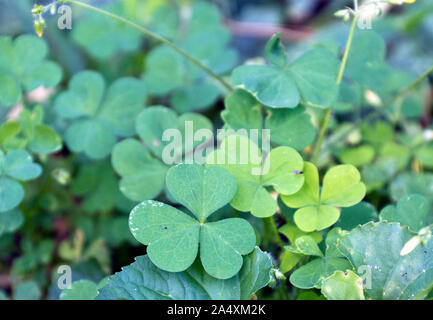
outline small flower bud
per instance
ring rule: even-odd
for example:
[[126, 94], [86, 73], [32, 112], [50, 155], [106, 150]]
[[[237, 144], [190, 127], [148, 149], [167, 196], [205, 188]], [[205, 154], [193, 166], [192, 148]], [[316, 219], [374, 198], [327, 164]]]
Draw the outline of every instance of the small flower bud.
[[421, 242], [421, 237], [418, 235], [417, 235], [413, 237], [407, 242], [406, 243], [401, 250], [400, 255], [400, 256], [404, 256], [410, 254]]
[[35, 31], [39, 38], [43, 36], [43, 30], [45, 26], [45, 21], [43, 19], [39, 19], [34, 21], [34, 25]]
[[348, 12], [348, 10], [346, 9], [342, 9], [344, 10], [340, 10], [334, 13], [334, 16], [340, 18], [344, 17]]
[[51, 15], [55, 15], [56, 13], [56, 5], [54, 4], [50, 7], [50, 11]]

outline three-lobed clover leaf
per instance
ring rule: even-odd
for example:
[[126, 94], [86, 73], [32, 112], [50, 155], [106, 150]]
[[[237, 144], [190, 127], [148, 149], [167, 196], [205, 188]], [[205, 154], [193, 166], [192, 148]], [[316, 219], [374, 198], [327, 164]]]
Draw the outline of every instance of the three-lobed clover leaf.
[[42, 107], [39, 105], [32, 110], [23, 109], [20, 113], [18, 121], [9, 121], [0, 126], [0, 144], [6, 151], [25, 148], [33, 152], [41, 154], [46, 154], [55, 152], [61, 149], [62, 145], [62, 142], [60, 137], [54, 129], [42, 123], [44, 113]]
[[281, 198], [287, 206], [299, 209], [295, 212], [294, 219], [297, 226], [302, 230], [306, 232], [325, 229], [336, 223], [340, 216], [340, 211], [338, 207], [349, 207], [354, 205], [361, 201], [364, 197], [366, 192], [366, 187], [360, 180], [360, 173], [353, 165], [339, 165], [330, 169], [325, 175], [322, 188], [319, 192], [319, 176], [317, 168], [311, 163], [305, 161], [304, 170], [305, 183], [297, 193], [290, 195], [281, 195]]
[[60, 82], [62, 75], [62, 71], [58, 65], [50, 61], [45, 60], [48, 50], [46, 43], [42, 40], [32, 35], [22, 35], [13, 40], [9, 37], [0, 37], [0, 104], [6, 106], [10, 106], [14, 105], [20, 101], [23, 93], [23, 91], [28, 92], [42, 86], [49, 88], [55, 86]]
[[165, 271], [174, 272], [184, 271], [192, 265], [200, 248], [200, 259], [204, 268], [209, 275], [219, 279], [227, 279], [238, 273], [243, 263], [242, 255], [246, 255], [254, 249], [256, 238], [253, 228], [246, 220], [238, 218], [231, 218], [213, 222], [207, 222], [208, 217], [231, 200], [236, 192], [236, 181], [229, 172], [222, 168], [216, 167], [206, 167], [195, 164], [182, 164], [170, 168], [167, 173], [166, 180], [168, 190], [173, 198], [184, 206], [192, 213], [193, 217], [173, 207], [160, 202], [149, 200], [138, 205], [131, 211], [129, 223], [130, 229], [136, 239], [147, 246], [147, 254], [151, 261], [157, 266]]
[[276, 109], [266, 108], [266, 117], [263, 121], [262, 112], [262, 107], [258, 101], [248, 91], [241, 89], [237, 89], [229, 94], [225, 100], [225, 110], [220, 114], [227, 128], [235, 130], [244, 129], [248, 130], [253, 129], [259, 130], [259, 134], [262, 128], [271, 130], [270, 138], [271, 142], [281, 145], [292, 147], [297, 150], [301, 150], [310, 145], [314, 141], [316, 134], [316, 129], [312, 122], [310, 116], [302, 105], [292, 109]]
[[208, 166], [219, 166], [228, 170], [236, 180], [238, 188], [236, 194], [229, 204], [237, 210], [244, 212], [251, 212], [254, 216], [262, 218], [274, 215], [277, 210], [277, 202], [266, 188], [271, 187], [279, 193], [287, 195], [296, 193], [302, 186], [304, 182], [304, 177], [302, 173], [304, 165], [302, 158], [297, 151], [289, 147], [279, 147], [272, 150], [263, 161], [261, 151], [256, 144], [245, 136], [239, 135], [228, 135], [222, 141], [220, 148], [208, 155], [206, 162]]
[[6, 155], [0, 151], [0, 212], [4, 212], [9, 211], [17, 207], [24, 197], [24, 190], [22, 186], [18, 181], [28, 181], [36, 178], [42, 173], [42, 168], [37, 164], [33, 163], [33, 159], [29, 153], [23, 150], [15, 150], [7, 153]]
[[[214, 103], [220, 95], [220, 89], [207, 78], [207, 74], [202, 70], [168, 46], [163, 45], [152, 49], [146, 57], [143, 78], [150, 93], [156, 95], [170, 94], [171, 106], [180, 113], [185, 112], [196, 111], [205, 109]], [[237, 62], [238, 56], [235, 50], [228, 48], [231, 37], [227, 29], [223, 26], [221, 14], [214, 5], [199, 0], [192, 5], [190, 18], [186, 22], [175, 42], [182, 49], [217, 74], [223, 74], [232, 69]]]
[[336, 271], [344, 271], [352, 269], [352, 267], [347, 259], [337, 250], [336, 246], [339, 240], [345, 234], [340, 229], [336, 228], [327, 233], [326, 244], [326, 250], [324, 255], [317, 245], [313, 238], [309, 236], [303, 236], [296, 239], [295, 244], [287, 248], [288, 249], [294, 251], [298, 254], [317, 256], [317, 258], [300, 267], [293, 272], [290, 277], [290, 282], [295, 286], [302, 289], [317, 288], [322, 288], [322, 282]]
[[275, 35], [267, 45], [266, 56], [271, 65], [247, 65], [241, 66], [235, 69], [232, 74], [232, 81], [234, 85], [244, 88], [256, 97], [258, 101], [267, 106], [275, 108], [295, 108], [301, 100], [306, 104], [326, 108], [330, 107], [337, 99], [338, 89], [336, 82], [339, 65], [339, 61], [334, 53], [324, 48], [316, 48], [308, 51], [291, 64], [289, 64], [285, 53], [279, 43], [279, 35]]
[[145, 85], [140, 81], [133, 78], [121, 78], [117, 80], [105, 91], [105, 81], [99, 73], [92, 71], [83, 71], [73, 76], [69, 84], [69, 89], [58, 96], [55, 102], [55, 109], [61, 118], [72, 120], [72, 124], [66, 129], [65, 140], [69, 148], [74, 152], [84, 152], [89, 158], [96, 159], [104, 158], [109, 155], [116, 142], [116, 136], [127, 137], [135, 135], [135, 119], [143, 109], [146, 96]]
[[[205, 143], [207, 141], [194, 141], [190, 147], [183, 139], [188, 133], [185, 132], [188, 122], [191, 126], [192, 139], [198, 130], [203, 129], [207, 129], [212, 132], [213, 127], [210, 121], [205, 117], [201, 115], [192, 113], [186, 113], [179, 116], [173, 111], [163, 106], [152, 106], [142, 111], [137, 118], [136, 123], [136, 130], [139, 136], [145, 145], [135, 139], [126, 139], [114, 146], [112, 156], [112, 164], [114, 169], [122, 178], [120, 182], [120, 189], [123, 194], [130, 199], [136, 201], [142, 201], [146, 199], [152, 199], [162, 192], [164, 186], [166, 173], [170, 166], [181, 162], [184, 155], [190, 155], [194, 151], [190, 148], [195, 146], [199, 143]], [[165, 136], [166, 133], [177, 129], [178, 136]]]
[[[141, 41], [141, 34], [136, 30], [131, 29], [130, 27], [120, 22], [98, 14], [86, 12], [84, 18], [80, 20], [72, 30], [72, 39], [83, 48], [92, 56], [98, 59], [105, 60], [120, 52], [128, 53], [133, 52], [139, 48]], [[115, 14], [123, 16], [127, 13], [126, 4], [120, 3], [115, 3], [114, 5], [110, 4], [105, 9]]]

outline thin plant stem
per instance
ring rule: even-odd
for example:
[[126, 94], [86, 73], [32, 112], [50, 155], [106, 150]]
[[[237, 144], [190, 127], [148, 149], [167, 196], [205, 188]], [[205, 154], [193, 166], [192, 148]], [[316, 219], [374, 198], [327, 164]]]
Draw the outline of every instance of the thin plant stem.
[[[355, 14], [352, 22], [345, 50], [340, 66], [339, 71], [336, 82], [339, 87], [342, 81], [348, 58], [353, 39], [355, 29], [357, 21], [357, 15]], [[320, 131], [319, 136], [314, 153], [313, 164], [317, 165], [322, 147], [323, 142], [325, 137], [329, 122], [332, 114], [333, 108], [330, 106], [327, 110], [322, 123]], [[355, 1], [355, 8], [357, 8], [357, 1]]]
[[284, 250], [284, 243], [281, 238], [275, 223], [273, 216], [272, 216], [265, 219], [271, 228], [272, 231], [277, 242], [281, 249], [282, 250]]
[[382, 105], [382, 106], [378, 108], [363, 119], [356, 122], [351, 126], [344, 130], [331, 136], [326, 143], [327, 148], [328, 147], [333, 144], [339, 140], [344, 136], [350, 133], [354, 130], [359, 127], [363, 124], [374, 119], [380, 115], [396, 102], [407, 94], [422, 83], [425, 79], [433, 73], [433, 66], [432, 66], [409, 85], [400, 91], [387, 102]]
[[80, 1], [70, 0], [58, 0], [49, 5], [46, 6], [44, 11], [46, 11], [51, 7], [60, 3], [69, 3], [98, 13], [113, 19], [131, 27], [137, 30], [148, 37], [168, 46], [200, 68], [221, 84], [225, 88], [230, 91], [234, 90], [231, 84], [215, 73], [213, 71], [198, 60], [168, 40], [149, 30], [127, 19], [99, 8], [93, 6]]

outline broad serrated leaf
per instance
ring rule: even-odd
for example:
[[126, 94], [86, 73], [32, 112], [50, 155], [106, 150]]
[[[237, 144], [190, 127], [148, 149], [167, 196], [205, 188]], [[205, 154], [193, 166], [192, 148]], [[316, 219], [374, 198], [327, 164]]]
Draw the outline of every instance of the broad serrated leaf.
[[107, 285], [100, 290], [97, 299], [104, 300], [168, 300], [228, 300], [249, 299], [252, 295], [270, 282], [272, 263], [268, 255], [257, 248], [244, 258], [245, 262], [239, 274], [229, 279], [223, 280], [217, 279], [208, 275], [197, 261], [187, 270], [183, 272], [171, 273], [163, 271], [154, 266], [147, 256], [138, 256], [133, 264], [125, 267], [121, 271], [110, 277]]
[[325, 49], [311, 49], [291, 64], [283, 68], [273, 65], [252, 65], [240, 66], [233, 71], [232, 80], [234, 84], [247, 90], [257, 98], [257, 100], [267, 106], [275, 108], [295, 108], [299, 103], [301, 99], [306, 104], [327, 108], [336, 100], [338, 93], [338, 88], [336, 81], [339, 63], [335, 55], [331, 52]]
[[371, 287], [365, 289], [366, 298], [392, 300], [423, 299], [433, 286], [433, 264], [432, 253], [433, 241], [431, 240], [424, 246], [420, 245], [409, 254], [404, 256], [400, 255], [401, 250], [406, 243], [413, 235], [406, 227], [402, 227], [397, 223], [380, 222], [366, 224], [355, 229], [341, 238], [338, 244], [338, 248], [350, 261], [357, 270], [363, 266], [363, 272], [369, 272]]

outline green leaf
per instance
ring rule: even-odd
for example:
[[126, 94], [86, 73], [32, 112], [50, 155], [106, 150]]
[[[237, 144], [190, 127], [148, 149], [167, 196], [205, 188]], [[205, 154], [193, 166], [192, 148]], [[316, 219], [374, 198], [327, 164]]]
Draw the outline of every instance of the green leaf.
[[254, 231], [246, 220], [235, 218], [227, 219], [215, 222], [206, 222], [206, 218], [230, 201], [236, 190], [236, 184], [234, 178], [224, 168], [214, 167], [205, 168], [199, 165], [178, 165], [168, 170], [166, 179], [169, 192], [175, 199], [189, 209], [198, 220], [193, 218], [179, 210], [159, 202], [149, 200], [138, 205], [131, 211], [129, 226], [135, 238], [140, 242], [148, 246], [147, 251], [149, 258], [161, 269], [172, 272], [177, 272], [185, 270], [192, 265], [197, 255], [199, 243], [200, 241], [200, 259], [207, 273], [214, 277], [221, 279], [228, 279], [239, 271], [243, 263], [242, 256], [252, 251], [256, 242]]
[[8, 139], [16, 137], [20, 132], [20, 126], [18, 122], [14, 121], [7, 121], [0, 126], [0, 144], [3, 145]]
[[33, 163], [33, 159], [29, 153], [23, 150], [15, 150], [10, 152], [4, 157], [3, 168], [4, 174], [12, 178], [23, 181], [26, 181], [34, 179], [41, 175], [42, 169], [40, 165]]
[[71, 287], [62, 291], [60, 295], [60, 300], [94, 300], [98, 295], [98, 284], [95, 283], [89, 280], [80, 280], [72, 283]]
[[265, 47], [265, 56], [267, 60], [273, 64], [283, 68], [284, 67], [285, 67], [288, 61], [288, 59], [284, 46], [281, 42], [280, 38], [282, 33], [280, 32], [281, 33], [274, 34], [271, 38], [267, 43]]
[[262, 288], [266, 286], [272, 279], [271, 272], [273, 265], [271, 259], [267, 253], [262, 251], [257, 245], [254, 250], [249, 255], [245, 256], [243, 265], [239, 273], [240, 291], [240, 299], [250, 299], [253, 294], [257, 292]]
[[349, 270], [344, 272], [342, 271], [337, 271], [329, 277], [323, 280], [321, 291], [324, 296], [329, 300], [365, 300], [363, 289], [363, 282], [361, 278], [355, 273]]
[[[106, 60], [114, 55], [118, 52], [125, 53], [132, 52], [138, 49], [141, 42], [141, 35], [137, 30], [133, 30], [128, 26], [120, 22], [98, 14], [86, 12], [84, 18], [80, 20], [72, 30], [72, 39], [87, 51], [92, 56], [98, 59]], [[123, 16], [127, 14], [123, 4], [118, 3], [116, 4], [105, 5], [105, 9], [113, 13]]]
[[390, 186], [390, 194], [393, 200], [397, 201], [404, 196], [410, 194], [418, 194], [423, 196], [429, 201], [430, 205], [433, 205], [433, 195], [431, 191], [433, 187], [433, 174], [429, 173], [425, 173], [417, 174], [406, 172], [399, 175], [393, 180]]
[[41, 295], [41, 293], [40, 289], [36, 283], [32, 281], [27, 281], [21, 283], [14, 288], [13, 299], [16, 300], [36, 300], [40, 299]]
[[341, 228], [345, 230], [351, 230], [359, 225], [361, 225], [371, 221], [378, 221], [378, 214], [376, 208], [368, 202], [363, 201], [351, 207], [343, 208], [341, 211], [341, 216], [339, 220], [335, 226]]
[[[272, 187], [277, 191], [284, 194], [292, 194], [298, 191], [303, 184], [304, 178], [302, 173], [303, 163], [301, 156], [293, 149], [288, 147], [279, 147], [271, 151], [264, 161], [263, 166], [263, 170], [261, 170], [261, 152], [255, 143], [244, 136], [236, 135], [228, 135], [222, 142], [219, 149], [209, 155], [206, 161], [209, 166], [219, 166], [228, 170], [236, 180], [238, 186], [236, 194], [230, 203], [235, 209], [245, 212], [250, 212], [254, 215], [261, 218], [271, 216], [277, 211], [277, 204], [275, 199], [273, 199], [265, 187]], [[250, 153], [247, 152], [245, 148], [249, 148]]]
[[319, 198], [319, 180], [317, 168], [313, 164], [306, 162], [304, 166], [304, 172], [305, 182], [301, 189], [296, 193], [291, 195], [281, 195], [281, 198], [286, 205], [292, 208], [299, 208], [295, 213], [294, 220], [298, 227], [305, 232], [310, 232], [316, 230], [323, 230], [337, 222], [340, 216], [340, 211], [337, 207], [350, 207], [360, 202], [365, 195], [365, 185], [360, 180], [360, 175], [357, 169], [351, 165], [341, 165], [331, 168], [325, 175], [323, 182], [323, 186]]
[[408, 226], [411, 230], [416, 232], [427, 225], [427, 221], [429, 210], [429, 203], [423, 196], [415, 194], [411, 194], [405, 196], [398, 201], [396, 206], [389, 205], [382, 209], [380, 213], [380, 219], [385, 220], [389, 222], [398, 222], [402, 225]]
[[3, 212], [11, 210], [18, 206], [22, 200], [24, 196], [24, 191], [20, 183], [6, 177], [0, 177], [0, 212]]
[[433, 147], [431, 144], [424, 146], [416, 150], [415, 153], [416, 158], [420, 161], [423, 166], [428, 169], [433, 169]]
[[119, 272], [109, 278], [108, 284], [101, 289], [97, 299], [110, 300], [114, 299], [141, 300], [210, 300], [227, 300], [249, 299], [252, 295], [270, 282], [272, 264], [270, 258], [256, 246], [254, 251], [245, 257], [245, 262], [239, 274], [229, 279], [223, 280], [214, 278], [205, 273], [202, 267], [196, 262], [185, 272], [171, 273], [160, 270], [152, 264], [148, 256], [138, 256], [133, 264], [125, 267]]
[[196, 217], [201, 222], [205, 221], [211, 214], [219, 209], [229, 202], [233, 197], [236, 191], [236, 183], [230, 173], [223, 169], [218, 167], [211, 167], [207, 168], [197, 165], [179, 165], [172, 168], [168, 171], [166, 179], [167, 187], [176, 201], [181, 203], [189, 209]]
[[302, 289], [319, 288], [322, 286], [322, 281], [332, 275], [337, 270], [345, 271], [352, 268], [348, 260], [341, 256], [341, 254], [335, 249], [333, 249], [341, 234], [334, 232], [329, 232], [327, 236], [326, 243], [327, 249], [325, 255], [311, 261], [295, 270], [290, 277], [290, 282], [295, 286]]
[[24, 219], [22, 212], [16, 209], [14, 210], [4, 212], [0, 212], [0, 236], [1, 236], [8, 233], [12, 233], [21, 227], [23, 223]]
[[71, 124], [66, 131], [65, 139], [68, 146], [74, 153], [83, 152], [92, 159], [102, 159], [109, 155], [116, 141], [116, 136], [127, 137], [135, 135], [135, 119], [143, 108], [146, 91], [141, 81], [131, 78], [120, 78], [111, 85], [105, 93], [105, 82], [101, 75], [93, 71], [83, 71], [73, 76], [69, 84], [69, 89], [58, 96], [55, 102], [55, 109], [60, 117], [73, 120]]
[[72, 181], [71, 186], [71, 190], [72, 194], [83, 198], [81, 207], [87, 212], [92, 213], [109, 211], [115, 207], [116, 201], [120, 194], [116, 177], [109, 163], [105, 161], [98, 163], [90, 164], [81, 166], [77, 174]]
[[291, 284], [299, 288], [304, 289], [316, 288], [320, 289], [322, 285], [322, 281], [334, 273], [334, 271], [351, 269], [351, 264], [345, 259], [339, 258], [327, 257], [316, 259], [301, 267], [297, 269], [291, 274], [290, 279]]
[[18, 37], [13, 41], [8, 37], [0, 37], [0, 72], [0, 104], [7, 106], [11, 106], [21, 101], [23, 86], [26, 91], [30, 91], [42, 86], [48, 88], [56, 86], [60, 81], [62, 76], [62, 72], [59, 66], [55, 63], [44, 60], [48, 52], [48, 48], [43, 40], [31, 35], [24, 34]]
[[334, 167], [326, 172], [323, 182], [323, 187], [321, 193], [321, 203], [333, 204], [333, 205], [341, 207], [347, 207], [352, 206], [360, 202], [364, 197], [366, 192], [365, 185], [360, 180], [360, 173], [353, 165], [340, 165]]
[[359, 167], [369, 163], [373, 160], [375, 153], [374, 148], [368, 145], [361, 145], [363, 146], [349, 148], [344, 150], [339, 154], [339, 158], [342, 163], [346, 164], [350, 164], [356, 167]]
[[225, 125], [234, 130], [245, 129], [247, 130], [254, 129], [258, 130], [260, 139], [262, 127], [271, 131], [270, 140], [279, 145], [289, 146], [298, 150], [302, 150], [312, 143], [316, 135], [316, 129], [312, 124], [310, 115], [305, 112], [305, 108], [301, 106], [291, 109], [266, 109], [267, 114], [264, 124], [262, 119], [260, 103], [249, 93], [242, 89], [237, 89], [229, 94], [225, 100], [225, 105], [226, 109], [220, 114], [224, 121]]
[[[431, 240], [424, 246], [418, 246], [409, 255], [401, 256], [400, 252], [405, 244], [414, 235], [407, 229], [396, 223], [380, 222], [366, 224], [355, 229], [343, 237], [338, 244], [338, 248], [350, 261], [353, 266], [360, 272], [367, 272], [371, 275], [370, 288], [366, 287], [365, 292], [366, 298], [392, 300], [423, 299], [433, 287], [433, 241]], [[358, 269], [363, 266], [363, 270]]]
[[312, 237], [305, 235], [306, 236], [301, 236], [296, 238], [293, 245], [286, 247], [286, 249], [293, 253], [301, 254], [306, 255], [319, 256], [319, 257], [323, 256], [323, 254], [319, 248], [316, 242]]
[[[178, 117], [174, 111], [162, 106], [152, 106], [142, 111], [139, 115], [136, 122], [136, 130], [139, 136], [154, 155], [160, 159], [163, 157], [163, 151], [169, 149], [173, 144], [174, 158], [179, 157], [187, 151], [192, 151], [190, 150], [186, 150], [186, 146], [183, 145], [183, 141], [178, 142], [175, 138], [171, 141], [163, 141], [167, 133], [174, 130], [179, 130], [175, 133], [180, 133], [184, 137], [188, 120], [193, 128], [193, 134], [200, 129], [207, 129], [212, 131], [213, 127], [210, 121], [205, 117], [199, 114], [189, 113], [184, 114]], [[199, 142], [195, 141], [192, 146], [196, 146]]]
[[271, 141], [277, 144], [291, 147], [297, 150], [302, 150], [311, 145], [316, 137], [317, 129], [312, 123], [311, 117], [303, 106], [299, 106], [292, 109], [276, 109], [268, 110], [268, 115], [265, 120], [265, 128], [270, 130], [271, 134]]
[[243, 87], [256, 97], [258, 101], [267, 106], [275, 108], [294, 108], [299, 104], [301, 97], [304, 103], [311, 105], [327, 108], [336, 100], [338, 92], [338, 88], [336, 84], [336, 79], [339, 65], [338, 61], [333, 53], [324, 49], [314, 49], [309, 51], [299, 58], [292, 64], [283, 69], [278, 66], [258, 65], [252, 65], [240, 66], [233, 71], [232, 78], [234, 85]]
[[360, 84], [374, 90], [383, 86], [387, 75], [387, 66], [384, 61], [386, 52], [386, 46], [382, 37], [373, 31], [363, 31], [356, 34], [353, 40], [353, 44], [348, 57], [346, 72], [348, 77]]
[[145, 199], [151, 199], [155, 197], [161, 192], [164, 187], [164, 183], [167, 167], [152, 157], [147, 150], [141, 143], [134, 139], [127, 139], [115, 145], [112, 154], [112, 164], [114, 169], [122, 178], [120, 182], [120, 190], [127, 198], [137, 201], [141, 201]]

